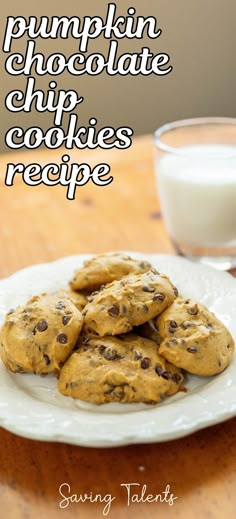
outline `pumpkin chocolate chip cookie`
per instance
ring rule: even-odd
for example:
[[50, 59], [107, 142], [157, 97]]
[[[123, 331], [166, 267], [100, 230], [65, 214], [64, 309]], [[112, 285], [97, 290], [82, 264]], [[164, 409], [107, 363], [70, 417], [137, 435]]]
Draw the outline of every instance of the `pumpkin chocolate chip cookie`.
[[32, 372], [45, 374], [59, 370], [65, 361], [75, 345], [82, 328], [83, 320], [82, 315], [70, 300], [65, 298], [60, 298], [56, 295], [48, 295], [44, 294], [40, 296], [36, 296], [29, 300], [25, 306], [18, 306], [16, 310], [12, 310], [7, 315], [0, 331], [1, 357], [3, 362], [8, 369], [14, 372]]
[[215, 375], [223, 371], [229, 364], [232, 358], [234, 347], [234, 341], [229, 331], [219, 319], [203, 305], [190, 299], [177, 298], [172, 305], [159, 316], [156, 320], [156, 324], [163, 340], [159, 349], [159, 353], [167, 360], [176, 366], [196, 375], [209, 376]]
[[88, 334], [96, 334], [100, 336], [111, 335], [115, 335], [128, 332], [134, 327], [148, 321], [158, 315], [170, 305], [176, 297], [176, 289], [172, 284], [167, 276], [160, 274], [154, 269], [142, 274], [129, 276], [107, 285], [98, 292], [92, 295], [91, 301], [86, 307], [83, 312], [84, 318], [84, 332]]
[[103, 285], [122, 278], [123, 277], [130, 274], [134, 274], [143, 273], [151, 269], [151, 265], [147, 261], [137, 260], [121, 253], [108, 253], [96, 256], [87, 261], [82, 268], [76, 271], [73, 279], [70, 284], [73, 290], [82, 290], [91, 291], [99, 289]]
[[117, 337], [88, 338], [81, 345], [78, 351], [72, 354], [63, 367], [59, 375], [58, 389], [62, 394], [97, 404], [102, 404], [110, 402], [142, 402], [150, 404], [158, 403], [164, 398], [177, 392], [182, 382], [183, 378], [180, 370], [170, 364], [158, 354], [157, 346], [153, 341], [133, 334], [128, 334]]

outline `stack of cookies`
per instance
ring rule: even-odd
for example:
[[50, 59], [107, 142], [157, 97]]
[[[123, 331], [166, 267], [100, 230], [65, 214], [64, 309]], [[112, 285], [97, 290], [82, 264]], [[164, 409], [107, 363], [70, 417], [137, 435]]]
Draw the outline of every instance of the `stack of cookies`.
[[6, 367], [14, 372], [56, 373], [59, 378], [58, 389], [62, 394], [97, 404], [112, 402], [140, 402], [155, 404], [180, 390], [185, 371], [196, 375], [209, 376], [222, 372], [231, 361], [234, 349], [234, 341], [229, 331], [206, 307], [194, 301], [180, 297], [177, 289], [166, 275], [161, 274], [145, 261], [139, 261], [120, 253], [110, 253], [94, 257], [76, 272], [68, 290], [60, 290], [56, 294], [36, 296], [25, 305], [9, 312], [0, 331], [1, 357]]

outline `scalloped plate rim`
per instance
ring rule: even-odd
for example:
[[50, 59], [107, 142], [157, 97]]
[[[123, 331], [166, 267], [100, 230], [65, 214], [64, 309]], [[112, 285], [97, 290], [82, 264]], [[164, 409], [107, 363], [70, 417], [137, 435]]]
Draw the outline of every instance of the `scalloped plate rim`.
[[[6, 407], [0, 396], [0, 425], [11, 432], [30, 439], [61, 442], [90, 447], [106, 447], [143, 443], [161, 442], [179, 438], [195, 432], [201, 429], [224, 421], [236, 415], [236, 398], [231, 398], [236, 386], [231, 380], [229, 387], [221, 388], [220, 377], [219, 375], [218, 391], [221, 405], [212, 410], [204, 410], [212, 401], [212, 397], [207, 399], [199, 415], [195, 413], [190, 419], [183, 414], [181, 424], [164, 431], [157, 430], [158, 416], [169, 414], [175, 416], [178, 410], [188, 410], [187, 397], [162, 407], [158, 411], [158, 406], [144, 411], [146, 417], [151, 416], [146, 425], [149, 429], [142, 424], [138, 428], [135, 419], [143, 411], [127, 414], [89, 414], [88, 424], [83, 417], [89, 413], [77, 411], [77, 417], [82, 417], [81, 431], [73, 429], [73, 424], [68, 425], [67, 412], [60, 408], [65, 415], [64, 424], [60, 431], [60, 412], [50, 403], [46, 404], [40, 401], [39, 410], [46, 409], [51, 417], [49, 423], [40, 428], [40, 414], [33, 419], [34, 411], [25, 420], [23, 415], [17, 414], [14, 404], [10, 395], [7, 403], [8, 407], [12, 405], [11, 412], [8, 416], [4, 411]], [[165, 260], [173, 265], [186, 266], [191, 270], [200, 274], [220, 280], [220, 284], [230, 286], [229, 296], [236, 296], [236, 281], [228, 273], [216, 271], [211, 267], [191, 262], [187, 259], [165, 254], [147, 254], [129, 250], [128, 254], [145, 259], [156, 262]], [[31, 275], [41, 269], [46, 270], [60, 264], [69, 265], [77, 262], [80, 263], [94, 254], [88, 253], [59, 258], [55, 261], [40, 263], [26, 267], [14, 273], [10, 276], [0, 280], [0, 297], [2, 288], [4, 289], [18, 279], [21, 286], [23, 278]], [[94, 427], [103, 424], [107, 426], [105, 416], [116, 418], [115, 429], [113, 423], [110, 423], [110, 429], [102, 433], [94, 432]], [[92, 416], [97, 417], [98, 422], [90, 423]], [[12, 389], [6, 386], [5, 390], [12, 395]], [[227, 369], [224, 373], [224, 380], [227, 381]], [[74, 426], [78, 427], [78, 420], [74, 420]], [[74, 408], [71, 417], [73, 423]], [[217, 402], [217, 398], [213, 398], [213, 402]], [[0, 369], [4, 369], [1, 363]], [[198, 392], [194, 396], [198, 398]], [[120, 428], [117, 431], [117, 423]], [[128, 422], [126, 428], [126, 417]]]

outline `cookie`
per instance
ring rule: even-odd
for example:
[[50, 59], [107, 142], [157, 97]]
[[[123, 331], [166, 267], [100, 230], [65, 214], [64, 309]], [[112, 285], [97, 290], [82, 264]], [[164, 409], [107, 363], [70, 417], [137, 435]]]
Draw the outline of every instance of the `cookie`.
[[167, 360], [176, 366], [196, 375], [209, 376], [215, 375], [223, 371], [229, 364], [232, 358], [234, 347], [234, 341], [229, 331], [221, 321], [203, 305], [190, 299], [186, 299], [178, 298], [174, 303], [157, 318], [156, 323], [160, 334], [163, 339], [158, 352]]
[[78, 292], [73, 290], [69, 288], [70, 289], [62, 289], [57, 292], [57, 297], [68, 298], [71, 300], [79, 311], [82, 311], [85, 306], [86, 306], [88, 302], [87, 295], [81, 292]]
[[73, 279], [70, 284], [73, 290], [80, 290], [93, 291], [98, 289], [103, 285], [122, 278], [123, 277], [130, 274], [134, 274], [143, 273], [151, 269], [151, 265], [146, 261], [133, 259], [130, 257], [122, 253], [108, 253], [96, 256], [87, 261], [82, 268], [76, 271]]
[[15, 310], [11, 310], [6, 317], [0, 332], [1, 356], [3, 362], [8, 369], [14, 372], [32, 372], [45, 374], [59, 370], [66, 360], [75, 345], [82, 328], [83, 320], [82, 315], [70, 300], [65, 298], [58, 299], [56, 295], [45, 295], [36, 296], [27, 302], [25, 306], [18, 306]]
[[84, 318], [84, 330], [86, 334], [93, 334], [101, 336], [108, 335], [117, 335], [128, 332], [135, 326], [142, 324], [158, 315], [174, 301], [177, 293], [168, 277], [158, 273], [156, 270], [152, 269], [144, 274], [140, 274], [126, 277], [118, 281], [114, 281], [106, 286], [92, 297], [92, 301], [88, 303], [83, 312]]
[[133, 334], [129, 334], [117, 337], [88, 338], [77, 352], [73, 353], [61, 370], [58, 385], [59, 391], [64, 395], [79, 399], [96, 404], [102, 404], [110, 402], [142, 402], [150, 404], [158, 403], [164, 398], [177, 392], [182, 382], [183, 378], [180, 370], [171, 365], [162, 357], [158, 353], [156, 345], [153, 341]]

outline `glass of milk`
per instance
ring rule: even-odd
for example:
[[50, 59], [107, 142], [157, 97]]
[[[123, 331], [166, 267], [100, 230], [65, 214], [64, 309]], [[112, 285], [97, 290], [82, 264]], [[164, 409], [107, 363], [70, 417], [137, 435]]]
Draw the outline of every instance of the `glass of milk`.
[[175, 249], [178, 254], [209, 264], [223, 270], [236, 267], [236, 119], [211, 117], [207, 118], [192, 119], [175, 122], [163, 126], [154, 133], [155, 149], [155, 166], [158, 185], [158, 190], [163, 218]]

